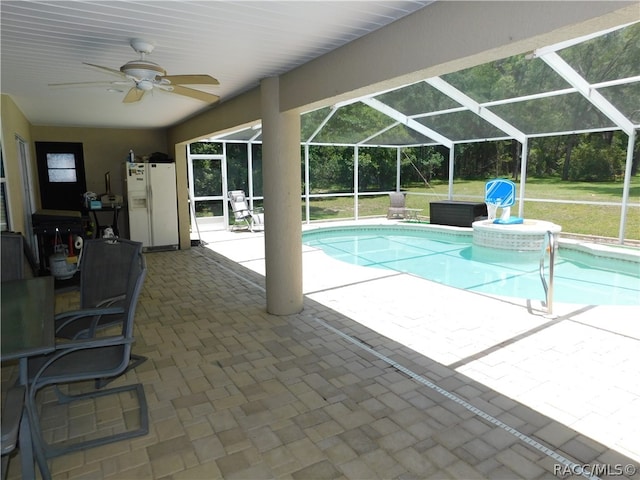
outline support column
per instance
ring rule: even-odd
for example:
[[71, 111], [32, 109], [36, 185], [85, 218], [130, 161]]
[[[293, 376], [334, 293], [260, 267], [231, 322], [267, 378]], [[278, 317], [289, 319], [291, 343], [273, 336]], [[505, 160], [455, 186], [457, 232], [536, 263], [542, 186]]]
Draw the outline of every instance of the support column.
[[302, 278], [302, 246], [300, 131], [300, 115], [296, 112], [280, 112], [279, 78], [271, 77], [261, 81], [261, 98], [263, 149], [263, 180], [265, 227], [265, 255], [267, 312], [276, 315], [288, 315], [300, 312], [303, 307]]

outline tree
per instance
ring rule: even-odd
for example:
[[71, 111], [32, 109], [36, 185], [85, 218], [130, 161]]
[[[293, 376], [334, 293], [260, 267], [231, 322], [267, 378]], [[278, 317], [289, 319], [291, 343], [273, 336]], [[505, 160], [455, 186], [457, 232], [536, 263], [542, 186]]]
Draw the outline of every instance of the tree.
[[431, 179], [441, 167], [444, 162], [444, 156], [435, 147], [426, 147], [422, 148], [407, 148], [403, 150], [403, 156], [401, 162], [401, 177], [403, 186], [412, 183], [425, 183], [426, 186], [430, 186]]

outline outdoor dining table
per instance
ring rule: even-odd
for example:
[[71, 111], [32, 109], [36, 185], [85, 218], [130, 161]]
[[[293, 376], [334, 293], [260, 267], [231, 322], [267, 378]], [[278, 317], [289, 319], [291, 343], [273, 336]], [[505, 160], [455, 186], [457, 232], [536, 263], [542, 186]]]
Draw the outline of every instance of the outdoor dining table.
[[[19, 360], [19, 376], [18, 383], [28, 385], [28, 357], [49, 353], [55, 349], [54, 324], [54, 311], [55, 307], [54, 288], [54, 280], [52, 276], [45, 276], [28, 279], [3, 282], [1, 286], [1, 311], [0, 360], [4, 362], [12, 360]], [[19, 445], [22, 463], [22, 470], [23, 478], [35, 478], [34, 460], [28, 411], [24, 411], [21, 420], [19, 434]]]

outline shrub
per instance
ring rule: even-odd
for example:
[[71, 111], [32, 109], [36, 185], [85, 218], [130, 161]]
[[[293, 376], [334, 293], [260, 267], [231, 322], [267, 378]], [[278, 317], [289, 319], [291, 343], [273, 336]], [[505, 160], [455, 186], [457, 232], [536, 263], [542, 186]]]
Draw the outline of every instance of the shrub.
[[598, 145], [591, 142], [585, 142], [577, 145], [572, 151], [571, 164], [569, 171], [569, 181], [593, 181], [597, 182], [614, 180], [616, 175], [621, 171], [621, 158], [624, 158], [624, 153], [611, 146], [607, 148], [598, 148]]

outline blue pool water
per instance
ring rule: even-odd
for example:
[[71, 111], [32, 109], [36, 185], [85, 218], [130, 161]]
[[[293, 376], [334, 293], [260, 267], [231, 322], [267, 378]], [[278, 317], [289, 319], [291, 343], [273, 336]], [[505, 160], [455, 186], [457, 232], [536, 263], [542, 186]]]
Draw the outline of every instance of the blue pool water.
[[[406, 230], [401, 227], [378, 227], [369, 227], [319, 229], [303, 233], [303, 244], [321, 249], [330, 256], [352, 264], [407, 273], [450, 286], [483, 293], [543, 301], [545, 296], [539, 274], [540, 252], [524, 253], [490, 249], [471, 245], [471, 237], [448, 236], [425, 230]], [[556, 256], [554, 282], [554, 301], [558, 302], [588, 305], [640, 305], [640, 269], [637, 263], [613, 258], [601, 258], [576, 250], [560, 248]]]

